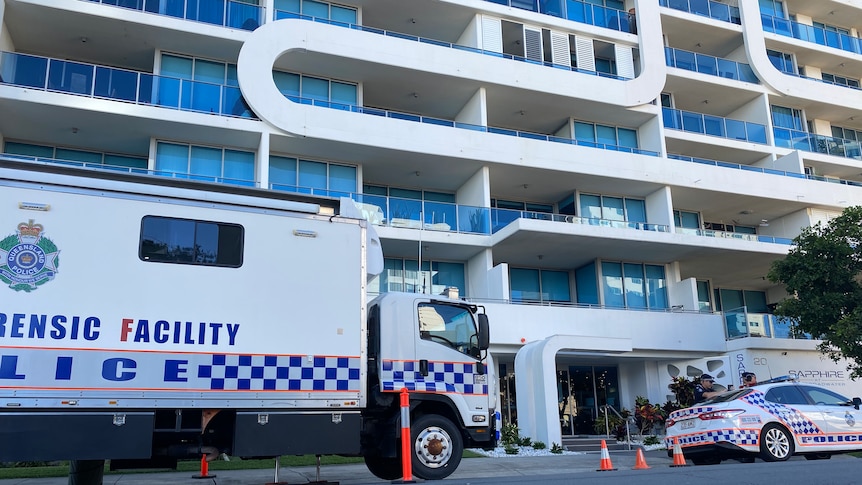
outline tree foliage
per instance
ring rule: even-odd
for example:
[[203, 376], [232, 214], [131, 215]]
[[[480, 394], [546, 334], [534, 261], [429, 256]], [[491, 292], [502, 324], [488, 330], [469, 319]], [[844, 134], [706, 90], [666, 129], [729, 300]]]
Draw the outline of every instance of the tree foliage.
[[771, 281], [784, 285], [790, 296], [778, 303], [775, 314], [795, 321], [795, 331], [807, 333], [823, 340], [820, 350], [836, 362], [843, 357], [848, 359], [852, 378], [862, 377], [862, 283], [862, 206], [846, 208], [841, 215], [827, 223], [805, 228], [794, 240], [795, 245], [785, 259], [774, 262], [768, 276]]

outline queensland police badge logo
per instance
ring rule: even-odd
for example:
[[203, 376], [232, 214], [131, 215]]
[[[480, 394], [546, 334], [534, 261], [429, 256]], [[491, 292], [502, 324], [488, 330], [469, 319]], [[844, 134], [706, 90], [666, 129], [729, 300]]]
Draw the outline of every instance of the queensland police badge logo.
[[8, 236], [0, 241], [0, 281], [5, 282], [12, 290], [29, 292], [54, 279], [59, 263], [59, 250], [53, 242], [42, 235], [44, 227], [40, 224], [34, 224], [34, 219], [18, 225], [18, 233]]

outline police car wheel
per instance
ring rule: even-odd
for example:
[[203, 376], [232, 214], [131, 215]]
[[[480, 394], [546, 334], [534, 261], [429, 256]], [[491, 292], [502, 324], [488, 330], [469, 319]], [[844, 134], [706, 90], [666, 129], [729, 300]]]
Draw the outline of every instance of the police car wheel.
[[773, 462], [778, 461], [784, 461], [790, 458], [793, 454], [794, 450], [794, 446], [792, 437], [788, 431], [779, 425], [771, 423], [762, 428], [760, 439], [761, 458], [765, 461]]
[[445, 478], [454, 472], [461, 460], [463, 451], [463, 441], [459, 429], [447, 418], [437, 415], [425, 415], [418, 418], [411, 426], [411, 432], [413, 444], [412, 469], [416, 477], [427, 480], [437, 480]]

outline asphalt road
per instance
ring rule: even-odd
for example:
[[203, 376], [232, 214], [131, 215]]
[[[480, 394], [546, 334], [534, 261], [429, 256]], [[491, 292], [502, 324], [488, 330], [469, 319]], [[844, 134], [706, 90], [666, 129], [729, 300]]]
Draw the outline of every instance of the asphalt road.
[[[844, 455], [836, 456], [829, 460], [811, 461], [796, 456], [787, 462], [767, 463], [758, 460], [754, 463], [744, 464], [733, 461], [726, 461], [718, 465], [705, 466], [671, 467], [672, 460], [662, 451], [646, 452], [646, 460], [651, 469], [634, 471], [635, 455], [631, 453], [611, 453], [613, 465], [618, 470], [598, 472], [601, 457], [597, 454], [553, 456], [547, 457], [473, 458], [463, 460], [460, 467], [448, 478], [442, 481], [425, 483], [442, 485], [521, 484], [561, 485], [568, 484], [589, 485], [593, 484], [614, 485], [679, 485], [717, 483], [732, 485], [796, 485], [851, 485], [862, 484], [862, 459]], [[109, 474], [104, 477], [104, 485], [264, 485], [276, 482], [273, 470], [257, 470], [212, 471], [214, 478], [196, 479], [189, 472]], [[375, 485], [393, 483], [377, 479], [361, 464], [327, 466], [320, 470], [319, 483], [347, 485]], [[318, 480], [317, 469], [313, 467], [286, 467], [281, 469], [277, 481], [280, 485], [289, 484], [300, 485], [314, 483]], [[68, 478], [0, 480], [0, 485], [68, 485]]]

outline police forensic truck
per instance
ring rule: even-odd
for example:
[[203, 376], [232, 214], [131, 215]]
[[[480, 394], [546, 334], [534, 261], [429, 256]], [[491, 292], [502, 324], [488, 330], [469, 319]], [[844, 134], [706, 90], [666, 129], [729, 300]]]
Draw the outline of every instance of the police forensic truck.
[[401, 478], [399, 390], [409, 389], [412, 472], [421, 479], [441, 479], [455, 471], [465, 447], [494, 447], [495, 381], [488, 351], [488, 320], [482, 307], [460, 299], [427, 294], [386, 293], [366, 302], [367, 269], [382, 269], [382, 246], [351, 199], [298, 199], [273, 191], [171, 179], [149, 174], [125, 174], [4, 159], [0, 167], [0, 461], [109, 460], [113, 468], [174, 465], [179, 458], [266, 457], [294, 454], [363, 456], [371, 472], [383, 479]]

